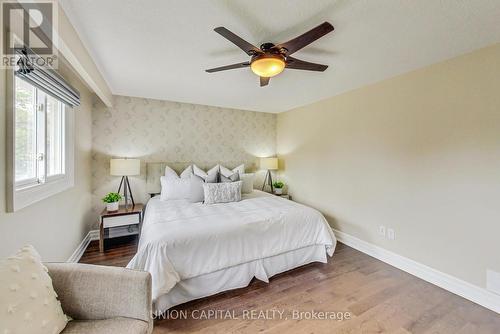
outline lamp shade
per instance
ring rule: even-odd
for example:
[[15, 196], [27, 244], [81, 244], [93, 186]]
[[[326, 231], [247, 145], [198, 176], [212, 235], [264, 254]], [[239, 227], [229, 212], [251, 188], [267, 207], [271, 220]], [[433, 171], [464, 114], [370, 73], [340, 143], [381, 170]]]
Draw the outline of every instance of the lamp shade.
[[117, 176], [132, 176], [140, 174], [140, 159], [110, 159], [110, 175]]
[[260, 163], [261, 169], [268, 170], [277, 170], [278, 168], [278, 158], [272, 157], [270, 158], [262, 158], [260, 159]]

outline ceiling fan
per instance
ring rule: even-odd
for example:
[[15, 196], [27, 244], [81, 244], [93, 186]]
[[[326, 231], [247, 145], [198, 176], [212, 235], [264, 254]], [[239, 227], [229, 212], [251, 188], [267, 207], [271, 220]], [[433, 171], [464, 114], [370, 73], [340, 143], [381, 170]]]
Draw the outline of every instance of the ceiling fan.
[[209, 69], [205, 71], [209, 73], [233, 69], [250, 67], [253, 72], [260, 77], [260, 87], [268, 85], [270, 78], [282, 72], [285, 68], [301, 70], [316, 71], [324, 71], [329, 67], [325, 65], [304, 61], [291, 57], [292, 54], [301, 49], [335, 29], [329, 22], [325, 22], [297, 37], [286, 42], [276, 45], [272, 43], [264, 43], [258, 48], [244, 40], [224, 27], [218, 27], [213, 30], [218, 33], [236, 45], [251, 57], [250, 61]]

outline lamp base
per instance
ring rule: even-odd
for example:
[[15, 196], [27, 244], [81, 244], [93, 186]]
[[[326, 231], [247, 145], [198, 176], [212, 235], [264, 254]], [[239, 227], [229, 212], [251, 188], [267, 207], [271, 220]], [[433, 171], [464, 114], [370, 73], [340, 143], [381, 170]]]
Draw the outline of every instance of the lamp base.
[[135, 204], [130, 186], [129, 179], [128, 181], [128, 176], [122, 176], [122, 178], [118, 189], [118, 193], [120, 193], [123, 184], [124, 192], [125, 204], [125, 208], [128, 209], [128, 197], [130, 193], [130, 197], [132, 204], [132, 209], [135, 205]]
[[269, 185], [271, 189], [271, 193], [274, 193], [274, 189], [273, 184], [271, 172], [272, 171], [268, 170], [267, 171], [262, 188], [262, 191], [266, 191], [265, 190], [266, 185]]

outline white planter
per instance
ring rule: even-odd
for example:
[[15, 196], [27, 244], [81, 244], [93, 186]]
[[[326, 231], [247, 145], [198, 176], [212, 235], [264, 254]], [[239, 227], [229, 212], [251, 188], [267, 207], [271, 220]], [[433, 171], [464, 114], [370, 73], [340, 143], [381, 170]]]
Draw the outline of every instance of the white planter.
[[119, 207], [119, 202], [114, 202], [112, 203], [108, 203], [106, 204], [107, 208], [108, 213], [109, 212], [118, 211]]
[[274, 188], [275, 194], [280, 195], [282, 194], [283, 190], [283, 188]]

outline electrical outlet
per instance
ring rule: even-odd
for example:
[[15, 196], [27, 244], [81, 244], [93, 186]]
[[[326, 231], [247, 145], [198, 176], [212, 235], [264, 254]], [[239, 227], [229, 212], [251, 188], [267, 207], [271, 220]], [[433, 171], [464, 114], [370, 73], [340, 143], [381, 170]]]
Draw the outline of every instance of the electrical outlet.
[[390, 228], [388, 229], [387, 230], [387, 238], [390, 240], [395, 240], [395, 233], [394, 229]]
[[380, 225], [379, 228], [379, 235], [383, 236], [384, 238], [386, 235], [386, 227], [382, 225]]

